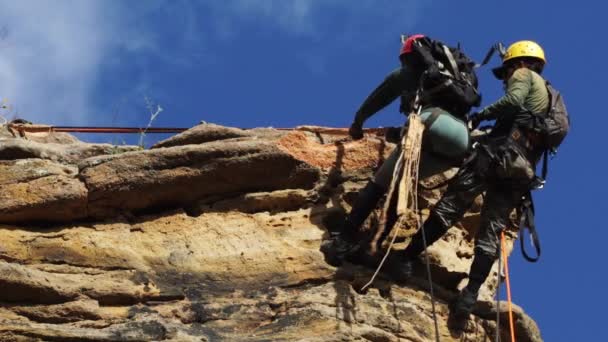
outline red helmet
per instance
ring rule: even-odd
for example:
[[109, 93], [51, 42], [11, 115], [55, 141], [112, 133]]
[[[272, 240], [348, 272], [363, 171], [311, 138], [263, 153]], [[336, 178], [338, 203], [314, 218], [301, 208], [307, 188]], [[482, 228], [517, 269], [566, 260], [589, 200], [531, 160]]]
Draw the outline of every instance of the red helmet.
[[413, 43], [418, 39], [423, 38], [426, 36], [422, 34], [417, 34], [409, 36], [406, 39], [405, 36], [402, 36], [402, 40], [403, 44], [400, 52], [400, 56], [404, 55], [405, 54], [411, 53], [413, 49]]

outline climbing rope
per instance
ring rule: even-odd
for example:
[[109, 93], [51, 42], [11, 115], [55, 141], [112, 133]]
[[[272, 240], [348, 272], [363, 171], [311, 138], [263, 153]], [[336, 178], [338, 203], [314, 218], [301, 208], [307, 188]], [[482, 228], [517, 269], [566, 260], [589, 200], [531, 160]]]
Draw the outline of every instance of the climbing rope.
[[[403, 134], [400, 143], [401, 152], [396, 163], [387, 198], [384, 205], [380, 221], [382, 229], [379, 229], [372, 242], [372, 250], [375, 251], [378, 241], [383, 234], [386, 228], [386, 218], [390, 209], [393, 197], [397, 188], [397, 208], [396, 208], [398, 220], [393, 229], [393, 234], [386, 252], [380, 262], [369, 282], [362, 287], [362, 291], [369, 287], [373, 282], [387, 259], [392, 249], [401, 226], [405, 225], [408, 213], [413, 212], [416, 216], [416, 230], [423, 229], [418, 212], [418, 193], [419, 173], [422, 139], [423, 134], [425, 127], [419, 115], [420, 110], [418, 113], [412, 113], [409, 117], [409, 124], [407, 134]], [[425, 252], [426, 265], [430, 291], [436, 341], [439, 342], [439, 332], [434, 293], [430, 269], [430, 262]], [[426, 251], [426, 238], [424, 238], [424, 245]]]
[[500, 294], [501, 284], [502, 262], [502, 242], [499, 246], [498, 263], [497, 282], [496, 305], [496, 321], [495, 338], [495, 342], [500, 342]]
[[[413, 179], [416, 184], [418, 175], [417, 162], [420, 156], [420, 151], [424, 126], [420, 118], [417, 114], [410, 114], [409, 125], [407, 133], [403, 135], [400, 144], [401, 152], [396, 163], [387, 198], [385, 202], [381, 216], [380, 225], [383, 229], [379, 229], [374, 238], [372, 244], [372, 252], [375, 252], [374, 248], [386, 228], [386, 217], [389, 210], [392, 199], [395, 194], [395, 189], [399, 188], [397, 207], [397, 214], [400, 219], [404, 217], [408, 210], [408, 203], [414, 204], [414, 201], [407, 201], [411, 198], [416, 198], [416, 194], [412, 192], [413, 188], [409, 182]], [[388, 257], [391, 251], [398, 234], [400, 224], [396, 224], [391, 241], [383, 258], [369, 282], [363, 286], [362, 291], [371, 285]]]
[[141, 133], [145, 131], [148, 133], [181, 133], [189, 128], [157, 128], [153, 127], [149, 128], [131, 127], [106, 127], [84, 126], [56, 126], [32, 124], [19, 124], [9, 123], [8, 127], [21, 133], [26, 132], [36, 133], [37, 132], [69, 132], [92, 133]]
[[[420, 215], [418, 215], [418, 181], [418, 176], [414, 181], [414, 211], [416, 214], [417, 229], [422, 229], [423, 244], [424, 248], [425, 263], [427, 275], [427, 279], [429, 284], [429, 292], [431, 297], [432, 315], [434, 323], [436, 342], [440, 342], [439, 333], [438, 322], [436, 312], [436, 307], [433, 284], [428, 253], [426, 253], [427, 248], [426, 233], [425, 235], [424, 225], [420, 221]], [[420, 158], [416, 159], [416, 170], [419, 170]], [[420, 151], [417, 152], [420, 154]]]
[[[88, 133], [141, 133], [145, 131], [147, 133], [180, 133], [190, 128], [170, 127], [110, 127], [88, 126], [58, 126], [34, 124], [8, 123], [4, 117], [0, 116], [0, 125], [8, 124], [9, 128], [23, 132], [29, 132], [33, 133], [40, 132], [65, 132]], [[275, 128], [276, 130], [285, 131], [305, 131], [333, 135], [348, 135], [348, 128], [338, 128], [314, 126], [298, 126], [293, 128]], [[385, 134], [387, 128], [369, 128], [363, 130], [366, 134], [379, 135]]]
[[[436, 315], [436, 308], [434, 292], [433, 283], [431, 273], [429, 257], [426, 251], [428, 246], [427, 247], [426, 235], [424, 229], [424, 225], [420, 223], [420, 219], [418, 216], [417, 221], [418, 228], [419, 226], [422, 231], [423, 243], [426, 269], [428, 282], [429, 282], [429, 290], [431, 298], [432, 312], [434, 323], [436, 341], [439, 342], [439, 336], [438, 321]], [[418, 202], [416, 198], [415, 205], [415, 209], [417, 213], [418, 207]], [[418, 182], [417, 180], [415, 188], [417, 193], [417, 186]]]
[[510, 281], [508, 264], [506, 248], [505, 237], [504, 230], [501, 234], [501, 243], [502, 257], [504, 260], [504, 267], [506, 283], [507, 294], [508, 306], [509, 320], [511, 339], [512, 342], [515, 342], [515, 332], [513, 315], [512, 306], [512, 302], [510, 285]]
[[[390, 203], [390, 197], [393, 193], [397, 185], [397, 181], [401, 172], [403, 165], [404, 152], [407, 136], [404, 135], [401, 139], [399, 146], [402, 150], [398, 157], [393, 170], [393, 175], [388, 193], [380, 219], [382, 229], [378, 229], [378, 231], [372, 242], [372, 253], [375, 253], [378, 240], [384, 231], [386, 222], [384, 222], [385, 212], [388, 211], [388, 207], [387, 203]], [[389, 255], [397, 237], [398, 230], [396, 228], [387, 250], [371, 278], [361, 289], [362, 291], [369, 287], [373, 283]]]

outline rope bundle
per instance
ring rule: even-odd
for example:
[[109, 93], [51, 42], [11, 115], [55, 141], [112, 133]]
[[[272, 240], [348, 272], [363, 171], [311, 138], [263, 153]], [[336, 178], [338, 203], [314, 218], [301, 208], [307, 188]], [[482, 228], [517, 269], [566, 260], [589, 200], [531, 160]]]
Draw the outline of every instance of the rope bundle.
[[[382, 236], [386, 228], [388, 213], [393, 196], [397, 196], [397, 209], [398, 220], [393, 229], [391, 241], [385, 254], [373, 276], [367, 284], [362, 288], [363, 290], [371, 285], [385, 262], [392, 248], [398, 234], [400, 227], [405, 223], [408, 213], [411, 212], [417, 216], [418, 210], [417, 191], [418, 183], [418, 173], [420, 161], [420, 156], [422, 144], [422, 138], [425, 127], [419, 115], [412, 113], [409, 117], [409, 125], [407, 130], [407, 134], [403, 135], [399, 146], [401, 153], [396, 163], [387, 198], [384, 205], [380, 220], [380, 227], [376, 233], [372, 242], [372, 252], [376, 253], [377, 243]], [[417, 226], [420, 227], [420, 222], [417, 218]]]

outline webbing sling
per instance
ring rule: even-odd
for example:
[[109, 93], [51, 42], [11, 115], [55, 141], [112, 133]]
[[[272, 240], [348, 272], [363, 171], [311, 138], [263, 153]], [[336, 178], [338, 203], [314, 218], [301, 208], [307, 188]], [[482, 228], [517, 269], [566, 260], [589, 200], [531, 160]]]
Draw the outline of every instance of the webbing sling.
[[547, 176], [548, 172], [548, 160], [550, 152], [551, 151], [547, 150], [543, 153], [543, 162], [542, 169], [541, 173], [543, 181], [546, 181]]
[[487, 53], [482, 62], [475, 65], [476, 66], [473, 67], [478, 68], [487, 64], [496, 52], [498, 52], [499, 56], [503, 57], [506, 52], [504, 47], [502, 43], [498, 43], [494, 44]]
[[[540, 242], [534, 221], [534, 217], [535, 211], [531, 193], [529, 192], [524, 196], [521, 207], [519, 230], [520, 238], [520, 244], [522, 253], [525, 259], [530, 262], [536, 262], [540, 258], [541, 252]], [[536, 253], [536, 257], [532, 257], [526, 252], [524, 240], [524, 229], [529, 231], [531, 241], [535, 249]]]

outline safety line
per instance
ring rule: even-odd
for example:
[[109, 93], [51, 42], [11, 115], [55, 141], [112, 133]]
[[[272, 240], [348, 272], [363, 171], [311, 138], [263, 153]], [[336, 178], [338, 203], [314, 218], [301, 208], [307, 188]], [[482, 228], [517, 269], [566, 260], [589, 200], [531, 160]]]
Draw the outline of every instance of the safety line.
[[505, 275], [506, 277], [507, 298], [508, 302], [509, 322], [510, 327], [511, 341], [515, 342], [515, 332], [513, 315], [512, 304], [511, 292], [510, 285], [510, 281], [508, 263], [506, 251], [505, 237], [504, 230], [501, 234], [501, 246], [504, 264]]
[[500, 333], [500, 302], [501, 284], [502, 262], [502, 242], [499, 246], [498, 264], [497, 281], [496, 304], [496, 321], [495, 338], [495, 342], [501, 342]]
[[[65, 132], [88, 133], [176, 133], [183, 132], [191, 128], [175, 127], [121, 127], [99, 126], [60, 126], [29, 124], [15, 124], [7, 123], [8, 128], [20, 131], [33, 133], [40, 132]], [[281, 131], [303, 131], [335, 135], [349, 135], [348, 128], [318, 127], [320, 126], [298, 126], [291, 128], [272, 128]], [[364, 133], [379, 135], [385, 133], [387, 128], [379, 127], [381, 128], [371, 128], [363, 129]]]
[[[392, 249], [402, 223], [401, 222], [410, 210], [416, 215], [416, 229], [422, 230], [426, 264], [427, 277], [429, 284], [429, 290], [431, 298], [432, 316], [434, 323], [436, 342], [440, 342], [440, 338], [439, 331], [436, 308], [436, 304], [431, 273], [429, 257], [426, 252], [427, 244], [425, 233], [418, 211], [418, 175], [420, 164], [420, 155], [421, 151], [422, 137], [425, 127], [420, 118], [418, 110], [418, 114], [414, 113], [410, 114], [407, 134], [402, 134], [400, 145], [401, 150], [394, 169], [392, 178], [388, 193], [382, 213], [380, 225], [387, 229], [385, 220], [388, 213], [393, 196], [397, 196], [397, 210], [398, 219], [393, 228], [393, 235], [389, 245], [384, 255], [370, 280], [361, 288], [364, 290], [371, 285], [388, 257]], [[377, 246], [377, 240], [384, 232], [380, 228], [374, 239], [373, 246]]]
[[189, 128], [179, 128], [173, 127], [161, 128], [153, 127], [149, 128], [131, 127], [107, 127], [85, 126], [59, 126], [41, 125], [19, 124], [12, 124], [8, 123], [8, 128], [21, 132], [28, 132], [32, 133], [45, 132], [68, 132], [91, 133], [167, 133], [179, 133], [187, 130]]

